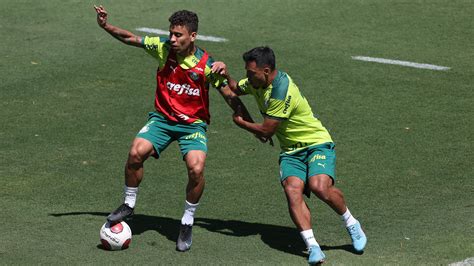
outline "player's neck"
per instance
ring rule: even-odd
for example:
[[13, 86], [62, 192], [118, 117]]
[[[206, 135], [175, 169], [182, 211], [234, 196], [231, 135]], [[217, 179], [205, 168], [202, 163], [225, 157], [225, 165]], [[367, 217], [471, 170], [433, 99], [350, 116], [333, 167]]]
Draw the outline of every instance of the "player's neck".
[[278, 73], [277, 69], [274, 69], [268, 76], [266, 87], [267, 88], [272, 84]]
[[185, 50], [181, 53], [177, 54], [180, 56], [184, 58], [189, 57], [187, 56], [193, 55], [196, 51], [196, 46], [192, 43], [189, 47], [189, 48]]

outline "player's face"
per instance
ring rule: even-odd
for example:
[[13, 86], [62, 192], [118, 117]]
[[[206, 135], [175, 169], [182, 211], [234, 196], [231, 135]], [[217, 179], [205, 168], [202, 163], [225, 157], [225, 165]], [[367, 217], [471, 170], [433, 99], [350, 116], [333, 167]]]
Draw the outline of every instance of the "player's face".
[[190, 49], [192, 43], [194, 43], [197, 33], [195, 32], [190, 33], [186, 27], [181, 25], [171, 25], [169, 31], [169, 37], [170, 39], [171, 49], [175, 52], [180, 55], [187, 56], [191, 52]]
[[245, 67], [246, 69], [246, 75], [248, 79], [250, 84], [255, 88], [262, 88], [267, 86], [268, 77], [269, 69], [268, 67], [258, 67], [255, 61], [249, 61], [251, 62], [247, 62]]

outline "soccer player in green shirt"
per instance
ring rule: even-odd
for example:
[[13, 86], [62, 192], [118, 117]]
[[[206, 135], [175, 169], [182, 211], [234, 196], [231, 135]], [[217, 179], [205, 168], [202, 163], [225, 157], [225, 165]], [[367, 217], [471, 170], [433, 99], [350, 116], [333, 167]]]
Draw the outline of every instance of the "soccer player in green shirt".
[[314, 236], [310, 219], [310, 211], [303, 198], [303, 194], [309, 196], [311, 192], [331, 207], [334, 211], [340, 215], [352, 240], [355, 251], [362, 252], [366, 244], [367, 239], [361, 227], [360, 222], [353, 217], [346, 205], [343, 193], [334, 186], [336, 157], [334, 144], [328, 131], [314, 115], [306, 99], [288, 74], [276, 69], [274, 52], [268, 47], [257, 47], [243, 54], [247, 78], [237, 82], [231, 78], [225, 65], [219, 61], [219, 72], [228, 78], [231, 89], [238, 95], [252, 95], [256, 100], [258, 107], [264, 118], [263, 123], [256, 123], [248, 121], [238, 112], [233, 117], [235, 123], [240, 127], [256, 135], [266, 138], [276, 135], [280, 143], [281, 151], [279, 158], [280, 170], [280, 180], [287, 198], [290, 216], [301, 234], [309, 251], [308, 263], [313, 264], [324, 262], [325, 256]]

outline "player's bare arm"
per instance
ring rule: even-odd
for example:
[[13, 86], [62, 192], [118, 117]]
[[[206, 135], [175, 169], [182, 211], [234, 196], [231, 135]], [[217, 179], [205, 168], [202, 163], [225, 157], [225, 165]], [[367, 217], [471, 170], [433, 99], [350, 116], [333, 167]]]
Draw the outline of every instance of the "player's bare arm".
[[107, 22], [108, 14], [104, 7], [101, 4], [99, 7], [95, 6], [94, 7], [97, 14], [97, 21], [98, 25], [110, 34], [115, 38], [124, 43], [130, 45], [138, 47], [143, 47], [142, 41], [142, 37], [134, 34], [128, 31], [112, 25]]
[[[243, 103], [238, 96], [238, 95], [231, 90], [228, 85], [219, 90], [228, 104], [234, 111], [233, 118], [235, 123], [235, 117], [238, 117], [244, 121], [251, 124], [255, 124], [253, 119], [252, 119], [250, 114]], [[271, 146], [275, 146], [272, 139], [271, 136], [267, 136], [251, 131], [260, 142], [264, 143], [268, 142]], [[237, 122], [236, 124], [240, 126]]]
[[[232, 93], [239, 97], [242, 93], [238, 86], [237, 82], [233, 79], [231, 77], [227, 69], [227, 66], [222, 61], [217, 61], [213, 63], [211, 70], [213, 73], [217, 73], [221, 75], [227, 79], [228, 83], [227, 87], [220, 91], [226, 99], [225, 93], [228, 97], [236, 97]], [[244, 120], [251, 123], [255, 123], [254, 122], [244, 105], [242, 104], [243, 109], [236, 105], [236, 109], [233, 108], [234, 112], [234, 116], [240, 116]], [[271, 137], [266, 137], [258, 134], [254, 134], [256, 138], [263, 143], [269, 142], [270, 146], [275, 146]], [[248, 113], [248, 118], [245, 117]], [[226, 90], [231, 90], [229, 91]]]
[[[239, 96], [230, 86], [228, 83], [226, 86], [222, 86], [218, 89], [221, 94], [227, 103], [232, 109], [234, 113], [239, 112], [245, 120], [250, 122], [254, 122], [250, 115], [248, 111], [238, 96]], [[218, 61], [214, 62], [211, 68], [211, 72], [218, 74], [226, 78], [230, 82], [231, 79], [226, 66], [223, 62]]]
[[243, 117], [236, 113], [233, 117], [234, 123], [235, 123], [240, 127], [246, 130], [259, 136], [265, 137], [266, 138], [270, 138], [274, 135], [277, 130], [277, 129], [281, 122], [279, 120], [266, 117], [264, 119], [263, 123], [255, 123], [249, 122], [244, 120]]
[[218, 89], [220, 93], [223, 97], [227, 104], [231, 107], [235, 114], [236, 113], [238, 112], [241, 117], [245, 120], [253, 123], [254, 121], [251, 116], [247, 109], [243, 103], [238, 96], [238, 95], [233, 92], [228, 85], [224, 85], [226, 86], [223, 86]]

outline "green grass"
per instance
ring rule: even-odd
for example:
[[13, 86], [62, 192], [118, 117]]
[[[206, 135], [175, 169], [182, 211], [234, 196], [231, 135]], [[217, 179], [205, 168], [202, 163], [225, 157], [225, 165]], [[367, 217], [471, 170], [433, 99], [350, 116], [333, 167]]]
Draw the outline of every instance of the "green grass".
[[[4, 37], [0, 47], [1, 98], [0, 167], [2, 213], [0, 217], [3, 233], [0, 239], [0, 262], [8, 264], [305, 264], [304, 245], [288, 215], [285, 199], [278, 181], [278, 148], [260, 144], [252, 136], [233, 125], [230, 110], [215, 90], [211, 94], [212, 125], [209, 130], [209, 153], [206, 169], [206, 190], [197, 214], [193, 249], [185, 254], [174, 251], [177, 228], [183, 209], [186, 172], [176, 145], [171, 145], [159, 160], [148, 160], [139, 196], [135, 219], [130, 224], [134, 234], [131, 248], [121, 252], [106, 252], [99, 248], [98, 232], [106, 214], [120, 204], [123, 181], [123, 167], [131, 140], [146, 121], [146, 113], [153, 109], [155, 61], [141, 50], [120, 44], [96, 25], [93, 4], [102, 4], [109, 10], [111, 23], [130, 30], [140, 27], [168, 28], [168, 15], [179, 9], [195, 10], [200, 18], [199, 33], [230, 39], [225, 43], [198, 42], [217, 59], [225, 61], [235, 77], [244, 77], [242, 52], [259, 45], [269, 45], [276, 51], [278, 67], [292, 76], [336, 141], [338, 156], [338, 187], [343, 190], [351, 210], [362, 222], [370, 239], [364, 255], [353, 254], [348, 247], [349, 240], [337, 215], [314, 197], [309, 200], [317, 239], [326, 251], [328, 265], [447, 264], [473, 257], [474, 192], [473, 171], [473, 111], [474, 56], [472, 28], [473, 1], [424, 1], [367, 0], [351, 1], [137, 1], [25, 1], [0, 0], [0, 31]], [[449, 66], [451, 70], [443, 72], [355, 61], [350, 58], [356, 54]], [[252, 99], [243, 99], [256, 118], [258, 113]]]

